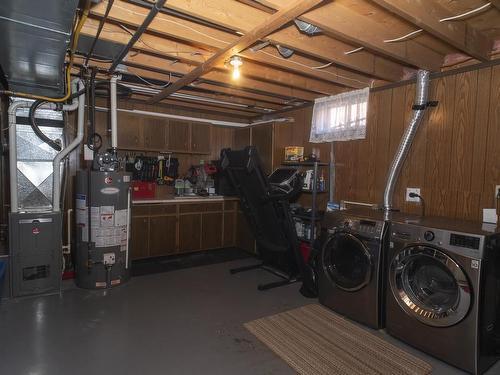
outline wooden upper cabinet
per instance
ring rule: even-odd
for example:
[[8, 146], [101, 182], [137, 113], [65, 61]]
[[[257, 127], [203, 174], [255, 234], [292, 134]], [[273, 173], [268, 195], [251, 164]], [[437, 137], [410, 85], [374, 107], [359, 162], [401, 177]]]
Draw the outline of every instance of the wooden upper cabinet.
[[168, 149], [168, 145], [166, 143], [168, 128], [168, 120], [159, 118], [145, 117], [143, 120], [144, 144], [144, 148], [147, 150], [156, 150], [163, 151]]
[[174, 151], [189, 152], [190, 140], [189, 141], [190, 134], [190, 126], [188, 122], [184, 121], [174, 120], [170, 120], [169, 123], [168, 136], [169, 150]]
[[139, 116], [121, 112], [118, 112], [118, 147], [125, 149], [143, 149], [144, 145], [143, 128], [143, 118]]
[[191, 123], [191, 152], [210, 154], [211, 144], [211, 127], [209, 124], [197, 123]]

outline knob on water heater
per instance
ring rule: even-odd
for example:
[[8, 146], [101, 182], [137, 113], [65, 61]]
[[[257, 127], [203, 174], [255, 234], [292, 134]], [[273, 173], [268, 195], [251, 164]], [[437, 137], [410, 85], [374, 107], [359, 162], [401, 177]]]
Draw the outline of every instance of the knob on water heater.
[[429, 242], [434, 240], [435, 236], [435, 234], [431, 231], [426, 231], [424, 234], [424, 239]]

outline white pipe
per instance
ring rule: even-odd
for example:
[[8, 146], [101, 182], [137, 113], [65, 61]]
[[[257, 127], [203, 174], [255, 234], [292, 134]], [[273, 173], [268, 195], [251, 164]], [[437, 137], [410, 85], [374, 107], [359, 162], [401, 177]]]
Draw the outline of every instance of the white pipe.
[[71, 254], [71, 228], [72, 224], [71, 217], [73, 210], [74, 209], [68, 209], [67, 212], [67, 244], [62, 246], [63, 250], [63, 254]]
[[[204, 118], [200, 118], [188, 116], [175, 115], [164, 113], [155, 112], [133, 109], [135, 110], [119, 109], [118, 107], [117, 111], [126, 113], [139, 114], [162, 118], [169, 118], [183, 120], [200, 122], [223, 126], [240, 127], [246, 127], [252, 125], [249, 123], [242, 123], [225, 121], [217, 120], [212, 120]], [[96, 110], [106, 112], [110, 110], [104, 107], [96, 107]]]
[[[78, 98], [78, 117], [77, 134], [74, 140], [66, 147], [56, 155], [53, 161], [53, 212], [60, 212], [60, 172], [60, 164], [63, 159], [74, 149], [80, 144], [83, 139], [84, 133], [85, 102], [85, 93], [82, 93]], [[84, 84], [82, 80], [79, 80], [78, 85], [78, 90], [84, 89]]]
[[117, 81], [122, 77], [119, 75], [113, 75], [110, 80], [110, 96], [111, 118], [111, 145], [112, 149], [116, 149], [118, 145], [117, 136]]
[[126, 229], [127, 235], [126, 249], [125, 258], [126, 256], [125, 268], [128, 269], [129, 265], [129, 252], [130, 232], [130, 223], [131, 217], [130, 219], [131, 207], [131, 188], [128, 189], [127, 202], [127, 225]]

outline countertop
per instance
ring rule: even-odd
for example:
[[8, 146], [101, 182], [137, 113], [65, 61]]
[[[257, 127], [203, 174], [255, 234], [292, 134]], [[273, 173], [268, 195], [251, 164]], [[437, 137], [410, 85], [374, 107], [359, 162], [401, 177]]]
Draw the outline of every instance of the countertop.
[[200, 197], [202, 196], [194, 197], [180, 197], [170, 196], [169, 197], [146, 199], [142, 199], [132, 200], [132, 204], [136, 205], [145, 204], [170, 203], [189, 203], [210, 202], [221, 202], [225, 200], [237, 200], [237, 197], [214, 196], [208, 197]]
[[227, 197], [219, 195], [213, 196], [203, 197], [199, 196], [177, 197], [174, 194], [174, 189], [172, 186], [162, 185], [157, 185], [156, 188], [155, 197], [151, 198], [139, 199], [132, 199], [132, 204], [135, 205], [148, 204], [171, 203], [173, 204], [178, 203], [184, 203], [215, 202], [221, 202], [225, 200], [237, 200], [237, 197]]

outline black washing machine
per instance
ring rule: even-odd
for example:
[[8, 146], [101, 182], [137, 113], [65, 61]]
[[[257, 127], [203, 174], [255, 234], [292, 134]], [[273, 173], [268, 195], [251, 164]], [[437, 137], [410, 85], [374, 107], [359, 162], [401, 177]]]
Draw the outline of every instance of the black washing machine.
[[340, 314], [373, 328], [380, 328], [382, 324], [383, 278], [383, 252], [384, 240], [387, 226], [383, 218], [383, 212], [369, 209], [357, 210], [334, 211], [326, 213], [322, 225], [322, 248], [320, 254], [318, 276], [319, 298], [320, 303]]
[[424, 218], [416, 222], [391, 222], [387, 263], [387, 273], [389, 289], [386, 302], [386, 329], [388, 333], [417, 348], [470, 373], [481, 374], [498, 360], [500, 351], [500, 235], [478, 223], [432, 218]]

